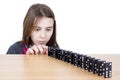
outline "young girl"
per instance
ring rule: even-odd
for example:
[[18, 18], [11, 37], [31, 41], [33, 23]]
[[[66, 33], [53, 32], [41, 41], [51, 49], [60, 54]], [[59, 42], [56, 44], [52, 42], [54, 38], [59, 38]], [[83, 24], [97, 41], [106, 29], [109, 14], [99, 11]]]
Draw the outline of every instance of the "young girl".
[[31, 6], [28, 11], [25, 17], [23, 24], [23, 36], [22, 41], [17, 42], [10, 46], [10, 47], [7, 52], [7, 54], [34, 54], [32, 55], [47, 54], [48, 52], [48, 46], [53, 46], [58, 47], [58, 45], [56, 39], [56, 22], [55, 17], [53, 12], [47, 5], [43, 4], [35, 4]]

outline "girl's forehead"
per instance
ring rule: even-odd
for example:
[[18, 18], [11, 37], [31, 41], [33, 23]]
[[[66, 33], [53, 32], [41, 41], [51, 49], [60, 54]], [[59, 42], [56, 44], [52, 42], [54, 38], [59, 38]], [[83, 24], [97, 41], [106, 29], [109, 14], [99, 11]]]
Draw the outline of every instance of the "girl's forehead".
[[36, 17], [34, 22], [34, 26], [41, 26], [39, 27], [46, 26], [53, 26], [54, 22], [53, 18], [43, 17]]

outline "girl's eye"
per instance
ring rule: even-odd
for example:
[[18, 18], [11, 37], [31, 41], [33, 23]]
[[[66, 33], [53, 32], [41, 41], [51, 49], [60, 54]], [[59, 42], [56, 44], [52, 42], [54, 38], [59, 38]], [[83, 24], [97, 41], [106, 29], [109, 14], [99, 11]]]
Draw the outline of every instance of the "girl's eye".
[[52, 29], [47, 29], [45, 30], [50, 31]]
[[37, 29], [36, 27], [35, 31], [39, 31], [41, 29]]

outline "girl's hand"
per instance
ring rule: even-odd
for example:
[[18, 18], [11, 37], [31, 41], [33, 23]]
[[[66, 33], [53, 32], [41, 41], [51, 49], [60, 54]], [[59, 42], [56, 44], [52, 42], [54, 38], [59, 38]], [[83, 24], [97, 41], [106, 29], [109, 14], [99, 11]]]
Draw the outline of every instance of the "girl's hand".
[[27, 55], [37, 55], [44, 54], [48, 54], [48, 46], [42, 45], [34, 45], [29, 48], [28, 49], [26, 52]]

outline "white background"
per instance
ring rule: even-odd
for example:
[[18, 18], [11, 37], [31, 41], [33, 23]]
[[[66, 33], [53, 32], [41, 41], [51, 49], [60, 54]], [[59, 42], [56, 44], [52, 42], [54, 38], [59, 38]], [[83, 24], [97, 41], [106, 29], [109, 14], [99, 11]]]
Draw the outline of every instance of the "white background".
[[64, 49], [83, 54], [120, 54], [120, 1], [118, 0], [0, 0], [0, 54], [6, 54], [7, 51], [10, 45], [11, 45], [17, 41], [22, 39], [22, 33], [23, 21], [27, 11], [30, 6], [35, 3], [44, 3], [48, 5], [54, 12], [56, 17], [57, 25], [57, 39], [58, 43], [60, 46], [60, 48]]

